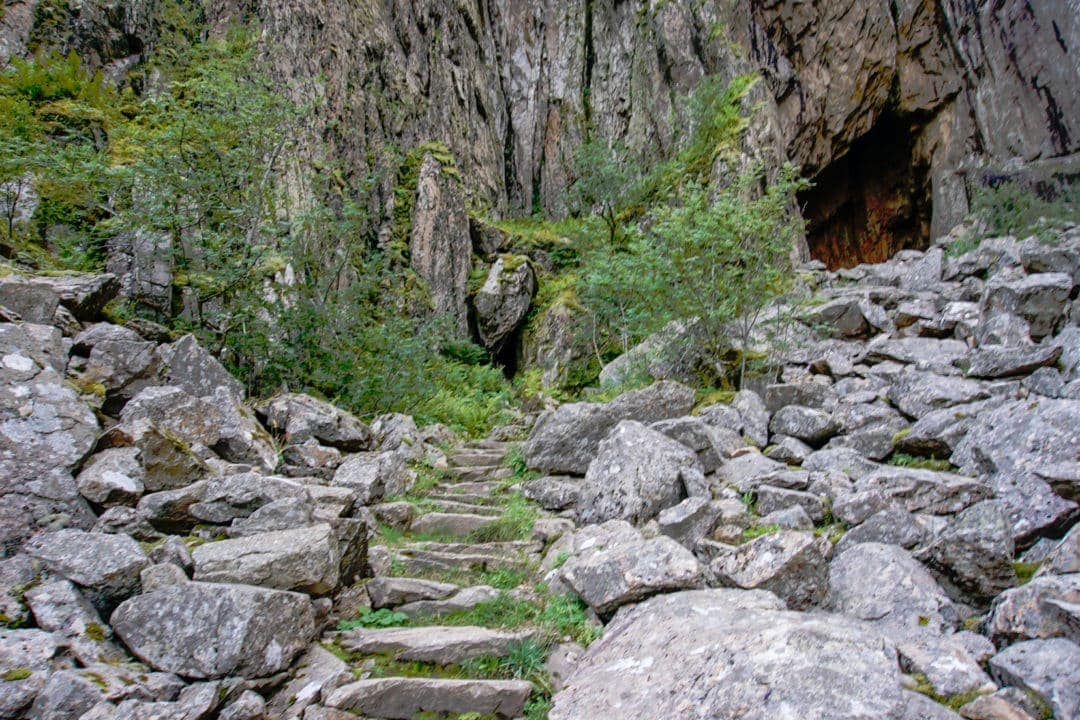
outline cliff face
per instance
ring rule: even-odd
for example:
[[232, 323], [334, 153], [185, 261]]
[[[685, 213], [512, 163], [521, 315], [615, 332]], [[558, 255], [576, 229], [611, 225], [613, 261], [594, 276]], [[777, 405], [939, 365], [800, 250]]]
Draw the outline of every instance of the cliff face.
[[[679, 103], [709, 73], [729, 77], [757, 69], [766, 80], [752, 100], [761, 107], [747, 140], [747, 151], [773, 162], [790, 158], [818, 183], [802, 200], [810, 225], [810, 252], [833, 266], [883, 259], [902, 247], [922, 246], [962, 218], [981, 172], [1045, 165], [1077, 152], [1080, 129], [1080, 2], [1034, 3], [1018, 0], [759, 0], [687, 2], [588, 0], [420, 0], [346, 1], [247, 0], [242, 3], [203, 3], [211, 26], [229, 17], [252, 16], [263, 30], [272, 66], [299, 98], [325, 100], [327, 111], [311, 118], [309, 130], [356, 177], [390, 164], [387, 148], [406, 149], [427, 141], [443, 141], [455, 154], [472, 208], [497, 216], [559, 211], [573, 152], [589, 125], [646, 157], [661, 155], [675, 143]], [[156, 3], [72, 3], [23, 0], [7, 5], [0, 50], [10, 56], [47, 43], [79, 49], [93, 61], [122, 68], [154, 41], [145, 22]], [[66, 32], [56, 31], [56, 7], [66, 7]], [[380, 204], [391, 202], [386, 186]]]

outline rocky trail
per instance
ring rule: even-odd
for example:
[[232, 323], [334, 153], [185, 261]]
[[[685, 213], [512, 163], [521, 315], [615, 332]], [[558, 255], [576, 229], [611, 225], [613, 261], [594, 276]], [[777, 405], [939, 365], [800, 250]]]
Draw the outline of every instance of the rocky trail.
[[123, 326], [102, 321], [100, 311], [117, 289], [110, 276], [0, 279], [0, 718], [111, 720], [401, 719], [786, 718], [921, 720], [1074, 720], [1080, 716], [1080, 308], [1080, 234], [1074, 229], [1052, 240], [990, 238], [962, 253], [949, 243], [836, 273], [811, 263], [798, 271], [807, 292], [794, 313], [794, 340], [774, 350], [776, 376], [716, 401], [677, 381], [675, 365], [650, 364], [656, 382], [602, 401], [559, 404], [483, 440], [463, 441], [441, 426], [421, 428], [408, 415], [381, 415], [368, 424], [322, 400], [293, 392], [256, 402], [196, 340], [139, 320]]

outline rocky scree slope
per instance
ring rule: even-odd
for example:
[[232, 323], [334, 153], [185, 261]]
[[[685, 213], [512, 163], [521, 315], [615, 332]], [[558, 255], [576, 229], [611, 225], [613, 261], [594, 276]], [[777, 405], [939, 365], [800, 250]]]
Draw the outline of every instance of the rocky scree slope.
[[7, 279], [1, 283], [0, 524], [0, 718], [412, 718], [433, 716], [591, 718], [1080, 718], [1080, 567], [1079, 494], [1080, 427], [1080, 236], [1074, 228], [1051, 243], [992, 237], [962, 256], [938, 247], [835, 273], [810, 264], [799, 271], [815, 289], [775, 384], [737, 393], [730, 403], [695, 407], [694, 391], [668, 379], [604, 402], [565, 404], [538, 417], [519, 447], [510, 428], [492, 439], [461, 445], [446, 431], [394, 414], [366, 424], [317, 398], [291, 393], [251, 405], [225, 370], [193, 340], [138, 320], [124, 327], [98, 321], [100, 309], [118, 290], [111, 275]]

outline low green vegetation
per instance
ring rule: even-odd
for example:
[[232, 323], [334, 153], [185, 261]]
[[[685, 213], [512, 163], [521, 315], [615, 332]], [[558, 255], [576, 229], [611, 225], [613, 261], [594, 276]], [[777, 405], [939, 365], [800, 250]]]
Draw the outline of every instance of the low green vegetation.
[[900, 467], [932, 470], [945, 472], [952, 471], [956, 469], [948, 460], [920, 457], [898, 452], [894, 452], [888, 459], [888, 464]]
[[5, 682], [14, 682], [26, 679], [32, 675], [32, 671], [28, 668], [24, 667], [17, 667], [5, 671], [0, 677]]
[[942, 705], [956, 711], [986, 693], [978, 691], [972, 691], [950, 696], [943, 696], [935, 692], [933, 686], [924, 674], [917, 673], [910, 676], [914, 681], [914, 685], [911, 689], [932, 699]]
[[1060, 184], [1028, 181], [1006, 175], [989, 179], [975, 191], [971, 205], [972, 215], [983, 223], [990, 236], [1012, 235], [1021, 239], [1034, 235], [1044, 239], [1052, 238], [1055, 230], [1073, 225], [1080, 211], [1080, 186], [1067, 181]]
[[345, 631], [360, 628], [384, 628], [401, 626], [409, 623], [409, 615], [383, 608], [376, 610], [367, 610], [358, 617], [352, 620], [343, 621], [338, 624], [337, 629], [341, 631]]
[[781, 529], [779, 525], [771, 524], [766, 525], [754, 525], [744, 530], [741, 537], [741, 542], [746, 543], [761, 537], [779, 532]]
[[589, 621], [586, 604], [574, 595], [551, 595], [545, 586], [538, 586], [533, 600], [521, 599], [505, 591], [494, 600], [482, 603], [468, 610], [461, 611], [438, 618], [438, 623], [446, 625], [471, 625], [507, 629], [530, 627], [537, 628], [537, 640], [546, 646], [558, 641], [571, 640], [586, 646], [599, 637], [601, 628]]
[[1018, 580], [1018, 585], [1028, 584], [1038, 570], [1042, 563], [1040, 562], [1017, 562], [1012, 563]]

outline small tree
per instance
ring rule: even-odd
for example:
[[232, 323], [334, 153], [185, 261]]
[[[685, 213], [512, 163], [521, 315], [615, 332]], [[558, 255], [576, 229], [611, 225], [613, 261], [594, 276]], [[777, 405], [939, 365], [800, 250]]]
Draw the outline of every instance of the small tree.
[[638, 175], [633, 169], [627, 148], [621, 143], [609, 143], [595, 134], [576, 149], [573, 166], [576, 179], [569, 189], [568, 196], [571, 211], [586, 214], [592, 211], [603, 220], [608, 231], [608, 243], [615, 244], [618, 234], [618, 214], [620, 203], [638, 180]]

